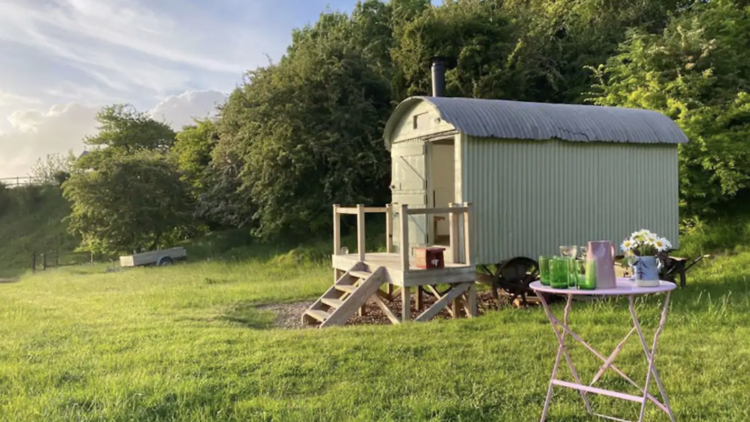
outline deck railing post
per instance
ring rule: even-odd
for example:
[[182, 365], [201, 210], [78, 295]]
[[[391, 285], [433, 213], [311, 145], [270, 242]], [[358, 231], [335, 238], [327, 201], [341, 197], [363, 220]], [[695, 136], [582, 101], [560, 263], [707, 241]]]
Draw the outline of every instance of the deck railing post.
[[[449, 215], [449, 238], [450, 256], [452, 264], [458, 263], [460, 255], [459, 244], [458, 231], [459, 233], [458, 224], [458, 215], [452, 211]], [[455, 207], [455, 203], [450, 203], [449, 206], [451, 208]]]
[[404, 204], [400, 204], [399, 209], [400, 221], [399, 219], [400, 227], [400, 244], [401, 266], [403, 271], [409, 270], [410, 264], [408, 222], [408, 205]]
[[464, 260], [466, 265], [472, 265], [471, 255], [471, 251], [470, 220], [470, 216], [472, 207], [472, 203], [464, 203], [464, 222], [464, 243], [465, 241], [464, 250], [465, 258]]
[[338, 211], [339, 207], [339, 204], [334, 204], [333, 207], [333, 255], [339, 255], [341, 250], [340, 222], [340, 215]]
[[386, 253], [392, 253], [392, 234], [393, 230], [392, 205], [390, 204], [386, 204]]
[[[335, 256], [341, 254], [341, 245], [340, 226], [340, 222], [339, 205], [334, 203], [333, 208], [333, 255]], [[334, 283], [340, 278], [341, 272], [336, 268], [334, 268], [333, 273], [333, 279]]]
[[365, 244], [365, 208], [363, 204], [357, 204], [357, 222], [358, 256], [359, 262], [364, 262], [366, 249]]

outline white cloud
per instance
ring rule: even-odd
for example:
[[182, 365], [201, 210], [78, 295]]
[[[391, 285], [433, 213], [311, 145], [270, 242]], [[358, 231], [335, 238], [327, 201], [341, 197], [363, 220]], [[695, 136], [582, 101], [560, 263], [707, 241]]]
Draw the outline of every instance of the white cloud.
[[83, 146], [82, 139], [87, 135], [95, 133], [96, 126], [95, 117], [97, 108], [71, 104], [56, 105], [47, 110], [23, 110], [12, 113], [7, 119], [15, 130], [0, 136], [0, 177], [24, 176], [28, 174], [29, 169], [38, 158], [51, 153], [65, 153], [71, 149], [80, 152]]
[[0, 107], [14, 106], [21, 105], [37, 105], [42, 103], [41, 100], [35, 98], [27, 97], [11, 93], [5, 92], [0, 91]]
[[[47, 5], [41, 0], [0, 0], [0, 41], [15, 43], [84, 74], [92, 81], [105, 86], [112, 91], [128, 92], [133, 85], [156, 96], [197, 88], [192, 83], [199, 72], [201, 80], [220, 81], [214, 88], [229, 89], [227, 81], [238, 81], [246, 70], [266, 61], [262, 53], [283, 51], [287, 36], [280, 36], [256, 25], [235, 23], [227, 20], [225, 16], [214, 16], [186, 5], [178, 5], [168, 10], [156, 10], [159, 5], [150, 2], [141, 4], [138, 0], [47, 0]], [[263, 39], [263, 48], [256, 42]]]
[[177, 96], [172, 96], [165, 99], [158, 104], [151, 110], [150, 115], [156, 120], [161, 120], [169, 124], [176, 130], [180, 130], [183, 126], [194, 123], [193, 118], [200, 118], [211, 117], [215, 115], [217, 106], [224, 102], [227, 98], [225, 94], [215, 91], [189, 91]]
[[[0, 178], [4, 177], [25, 176], [38, 158], [54, 153], [66, 154], [71, 149], [77, 154], [84, 150], [83, 138], [96, 133], [98, 124], [95, 119], [96, 113], [100, 110], [99, 106], [69, 103], [55, 105], [46, 110], [34, 109], [17, 110], [7, 117], [11, 130], [4, 134], [0, 133]], [[215, 91], [190, 91], [179, 95], [165, 98], [149, 111], [150, 115], [169, 124], [176, 130], [180, 130], [182, 126], [193, 122], [192, 117], [206, 117], [214, 113], [217, 105], [225, 99], [225, 95]]]

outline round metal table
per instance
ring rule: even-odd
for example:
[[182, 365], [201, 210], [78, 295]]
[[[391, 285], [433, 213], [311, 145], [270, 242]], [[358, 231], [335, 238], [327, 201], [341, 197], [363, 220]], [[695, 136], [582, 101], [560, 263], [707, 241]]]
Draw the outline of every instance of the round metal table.
[[[593, 412], [587, 393], [597, 394], [642, 403], [638, 421], [643, 422], [646, 405], [649, 401], [669, 415], [671, 422], [676, 421], [664, 388], [655, 366], [655, 356], [659, 336], [665, 324], [668, 311], [671, 291], [676, 288], [676, 284], [661, 280], [659, 286], [651, 287], [639, 287], [627, 278], [617, 278], [616, 288], [595, 290], [557, 289], [543, 285], [539, 281], [531, 283], [529, 287], [536, 292], [543, 306], [559, 344], [542, 414], [541, 421], [545, 422], [552, 397], [553, 387], [557, 386], [578, 390], [589, 413], [596, 416], [619, 421], [628, 421]], [[569, 328], [568, 321], [574, 296], [627, 296], [629, 300], [629, 310], [632, 318], [633, 328], [608, 357], [600, 353]], [[645, 382], [645, 387], [641, 387], [614, 365], [614, 361], [628, 339], [635, 331], [638, 335], [648, 363], [648, 370]], [[635, 296], [664, 293], [664, 300], [661, 318], [650, 348], [644, 336], [635, 309], [634, 302]], [[582, 383], [564, 343], [568, 335], [587, 349], [603, 362], [603, 364], [589, 385]], [[642, 397], [601, 388], [593, 387], [607, 369], [611, 369], [642, 392]], [[550, 294], [567, 296], [563, 322], [553, 315], [545, 298], [545, 294]], [[565, 381], [557, 378], [560, 361], [564, 355], [575, 382]], [[661, 401], [647, 392], [652, 379], [657, 383], [660, 392]]]

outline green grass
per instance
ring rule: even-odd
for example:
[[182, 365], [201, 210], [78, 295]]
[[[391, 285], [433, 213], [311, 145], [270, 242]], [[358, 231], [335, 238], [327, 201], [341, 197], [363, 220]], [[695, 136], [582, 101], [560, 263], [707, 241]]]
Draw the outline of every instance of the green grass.
[[38, 269], [42, 267], [42, 259], [39, 254], [46, 253], [49, 259], [48, 264], [53, 265], [55, 251], [59, 251], [58, 264], [70, 264], [79, 263], [88, 259], [88, 255], [74, 252], [79, 240], [67, 233], [66, 225], [61, 222], [70, 213], [70, 206], [62, 196], [59, 188], [55, 186], [25, 186], [11, 189], [0, 187], [0, 278], [17, 276], [30, 269], [32, 251], [36, 252]]
[[[20, 283], [0, 284], [0, 421], [538, 421], [556, 349], [551, 328], [540, 309], [497, 311], [473, 320], [444, 321], [398, 326], [361, 326], [314, 330], [282, 330], [271, 328], [272, 314], [257, 309], [258, 305], [316, 298], [331, 282], [331, 270], [307, 255], [304, 248], [285, 255], [267, 254], [261, 258], [193, 263], [171, 267], [103, 273], [104, 266], [66, 268], [24, 278]], [[744, 376], [750, 357], [750, 252], [716, 260], [689, 273], [689, 289], [673, 293], [672, 310], [658, 350], [658, 366], [679, 421], [750, 420], [750, 377]], [[572, 318], [574, 328], [607, 355], [625, 333], [630, 319], [623, 302], [576, 304]], [[573, 392], [557, 390], [550, 420], [589, 421], [579, 399]], [[646, 379], [639, 342], [631, 340], [615, 363], [638, 380]], [[593, 401], [612, 414], [630, 418], [636, 417], [637, 405], [597, 398]], [[599, 366], [595, 358], [580, 348], [571, 350], [583, 376], [589, 380]], [[639, 303], [643, 323], [654, 328], [658, 318], [656, 302]], [[610, 373], [602, 385], [633, 393]], [[668, 420], [651, 407], [646, 420]]]

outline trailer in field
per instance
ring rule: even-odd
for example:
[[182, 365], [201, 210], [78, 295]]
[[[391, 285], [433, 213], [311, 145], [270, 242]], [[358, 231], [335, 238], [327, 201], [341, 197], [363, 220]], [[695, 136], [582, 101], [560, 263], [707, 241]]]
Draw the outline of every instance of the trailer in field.
[[127, 256], [120, 256], [120, 267], [154, 266], [152, 265], [161, 266], [170, 265], [178, 261], [183, 261], [187, 259], [187, 253], [185, 247], [176, 247], [174, 248], [164, 249], [139, 253]]

